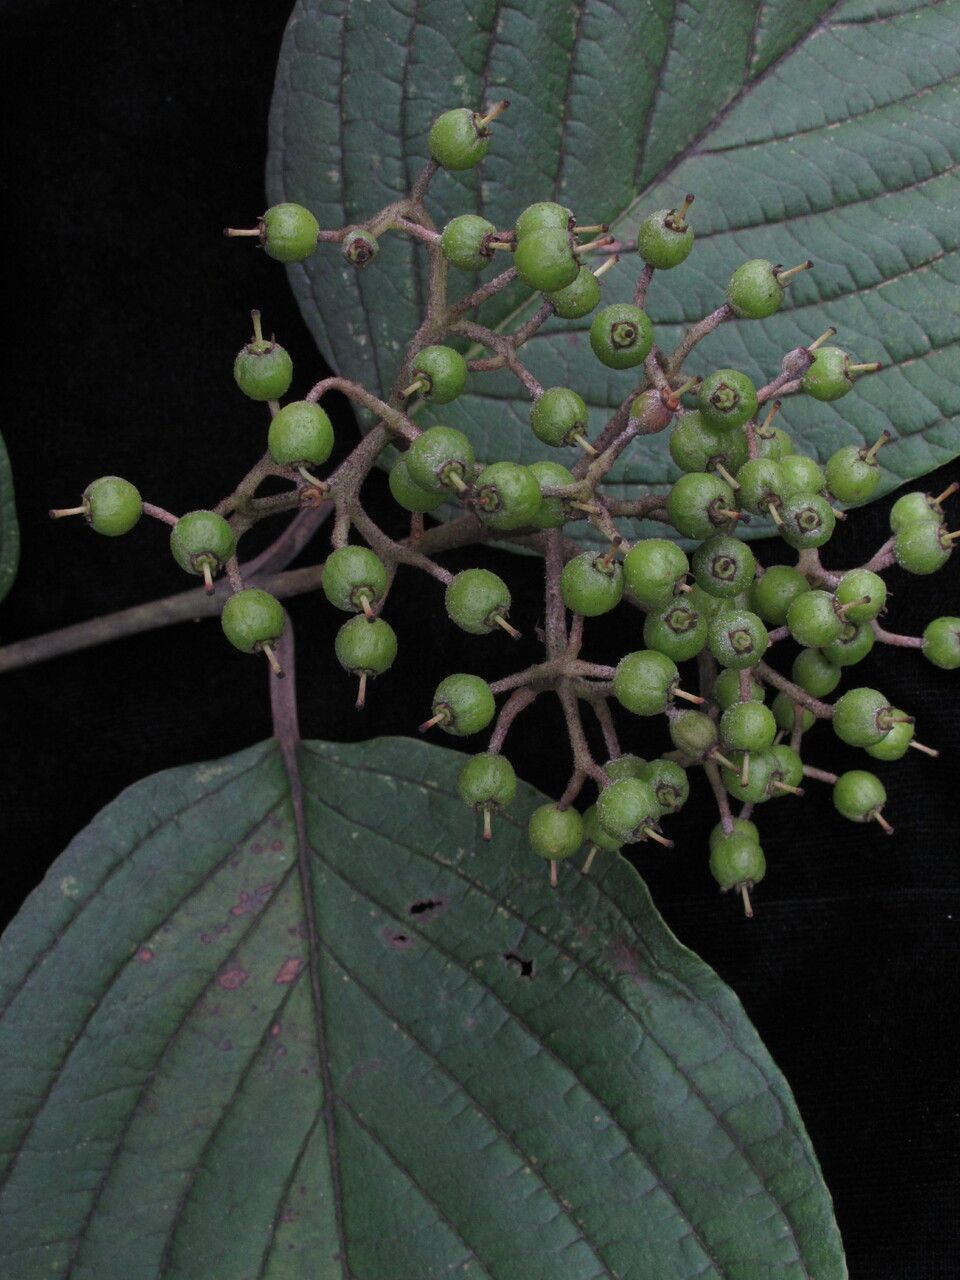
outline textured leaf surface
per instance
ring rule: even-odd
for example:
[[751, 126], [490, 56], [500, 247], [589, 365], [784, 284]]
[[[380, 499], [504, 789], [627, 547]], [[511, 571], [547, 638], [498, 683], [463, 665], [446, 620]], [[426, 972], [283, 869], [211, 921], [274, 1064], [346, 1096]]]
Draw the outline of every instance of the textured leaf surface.
[[[453, 7], [445, 0], [297, 0], [281, 55], [272, 114], [269, 197], [302, 200], [329, 226], [360, 219], [403, 191], [424, 161], [429, 123], [441, 109], [508, 96], [512, 104], [479, 171], [438, 177], [428, 198], [438, 222], [474, 208], [505, 228], [531, 200], [558, 197], [586, 221], [607, 220], [628, 241], [644, 215], [694, 190], [697, 248], [684, 265], [655, 279], [648, 300], [661, 347], [671, 348], [685, 325], [718, 306], [730, 271], [747, 256], [791, 264], [812, 256], [817, 268], [794, 282], [782, 313], [764, 322], [726, 324], [705, 343], [689, 364], [692, 373], [732, 364], [765, 381], [776, 373], [782, 353], [836, 324], [850, 350], [888, 366], [834, 406], [791, 399], [782, 417], [800, 445], [823, 459], [842, 443], [872, 441], [891, 423], [898, 440], [882, 452], [883, 492], [960, 454], [960, 219], [960, 0], [806, 0], [467, 0]], [[297, 297], [326, 357], [347, 376], [385, 387], [419, 318], [426, 270], [422, 249], [390, 236], [375, 266], [355, 274], [328, 248], [290, 271]], [[582, 320], [536, 337], [527, 348], [531, 368], [545, 385], [570, 384], [585, 395], [596, 427], [631, 388], [631, 374], [607, 370], [592, 357]], [[473, 433], [481, 456], [532, 459], [544, 452], [528, 428], [528, 407], [511, 378], [484, 376], [442, 418]], [[611, 476], [617, 491], [668, 483], [675, 474], [662, 436], [633, 445]], [[607, 276], [606, 298], [628, 299], [639, 265], [634, 255]], [[486, 317], [493, 324], [528, 312], [532, 303], [519, 293], [498, 300]]]
[[19, 529], [16, 515], [13, 484], [9, 460], [2, 436], [0, 436], [0, 601], [4, 598], [11, 586], [16, 575], [19, 558]]
[[[666, 930], [635, 871], [610, 857], [589, 878], [566, 866], [555, 894], [513, 822], [502, 821], [490, 846], [453, 793], [461, 755], [401, 739], [352, 747], [307, 743], [299, 756], [310, 848], [298, 849], [290, 786], [277, 746], [269, 742], [218, 762], [160, 773], [122, 794], [64, 853], [0, 943], [0, 1271], [19, 1280], [197, 1280], [420, 1280], [458, 1276], [512, 1280], [573, 1280], [717, 1277], [833, 1280], [846, 1274], [828, 1197], [790, 1094], [731, 992]], [[517, 819], [540, 800], [530, 788], [520, 788]]]

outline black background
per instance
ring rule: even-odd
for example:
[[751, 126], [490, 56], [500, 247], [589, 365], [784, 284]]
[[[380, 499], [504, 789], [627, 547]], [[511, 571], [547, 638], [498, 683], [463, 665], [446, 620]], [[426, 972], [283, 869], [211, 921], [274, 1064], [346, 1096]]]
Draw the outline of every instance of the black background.
[[[74, 504], [88, 480], [109, 471], [130, 477], [154, 501], [177, 511], [213, 504], [262, 450], [265, 411], [236, 394], [229, 369], [256, 305], [293, 355], [299, 395], [324, 371], [277, 263], [219, 234], [223, 224], [250, 225], [262, 209], [267, 110], [288, 2], [239, 5], [233, 0], [102, 0], [94, 5], [35, 1], [0, 5], [8, 73], [3, 77], [5, 273], [10, 288], [3, 323], [4, 433], [13, 463], [23, 537], [21, 574], [0, 615], [6, 642], [182, 589], [186, 582], [166, 552], [164, 532], [149, 520], [118, 541], [93, 537], [77, 522], [49, 523], [46, 508]], [[678, 849], [642, 851], [637, 861], [672, 929], [734, 987], [793, 1088], [834, 1196], [853, 1276], [900, 1280], [960, 1275], [954, 1056], [958, 822], [956, 795], [958, 681], [911, 653], [883, 651], [865, 661], [855, 682], [877, 685], [918, 716], [918, 737], [942, 749], [937, 762], [920, 756], [877, 768], [887, 787], [895, 838], [841, 821], [830, 806], [829, 789], [811, 785], [806, 800], [768, 804], [759, 816], [770, 868], [750, 924], [717, 892], [706, 871], [705, 836], [714, 820], [704, 794], [670, 827]], [[213, 621], [135, 638], [1, 678], [3, 919], [10, 916], [69, 838], [124, 787], [156, 769], [233, 752], [270, 734], [264, 669], [227, 646]], [[401, 575], [388, 609], [402, 645], [395, 671], [374, 686], [366, 713], [353, 712], [351, 684], [332, 660], [332, 639], [343, 618], [313, 596], [290, 603], [298, 638], [301, 712], [304, 735], [342, 740], [414, 731], [440, 671], [471, 669], [493, 677], [535, 658], [540, 576], [536, 561], [472, 550], [449, 560], [451, 569], [482, 562], [510, 580], [523, 643], [466, 637], [445, 623], [435, 585]], [[892, 572], [889, 628], [916, 634], [938, 612], [957, 612], [958, 576], [953, 564], [929, 580]], [[545, 706], [509, 744], [518, 773], [556, 795], [566, 778], [559, 717]], [[862, 562], [886, 537], [886, 500], [853, 515], [824, 556], [830, 565]], [[588, 653], [606, 662], [637, 646], [635, 618], [624, 610], [589, 627]], [[822, 728], [810, 739], [809, 761], [835, 770], [860, 763]], [[379, 474], [369, 484], [371, 509], [392, 529], [401, 530]], [[334, 400], [341, 446], [353, 437], [349, 412]], [[958, 472], [948, 466], [928, 482], [936, 491]]]

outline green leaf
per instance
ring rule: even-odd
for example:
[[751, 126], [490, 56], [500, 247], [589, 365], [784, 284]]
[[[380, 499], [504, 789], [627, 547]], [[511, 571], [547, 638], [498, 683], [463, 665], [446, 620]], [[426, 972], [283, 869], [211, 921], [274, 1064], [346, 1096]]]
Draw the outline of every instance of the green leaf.
[[[635, 871], [608, 855], [587, 878], [565, 864], [557, 893], [547, 888], [546, 867], [525, 849], [521, 820], [541, 798], [526, 786], [489, 845], [454, 791], [463, 755], [403, 739], [384, 739], [358, 746], [303, 744], [293, 786], [272, 741], [214, 763], [162, 772], [126, 791], [62, 854], [0, 944], [0, 1271], [19, 1280], [293, 1280], [422, 1280], [458, 1276], [512, 1280], [594, 1280], [632, 1277], [827, 1280], [847, 1275], [827, 1193], [789, 1091], [731, 992], [665, 929]], [[298, 845], [296, 811], [302, 796], [309, 847]]]
[[[960, 454], [960, 222], [955, 215], [960, 197], [960, 0], [844, 0], [622, 0], [612, 7], [606, 0], [464, 0], [453, 16], [446, 0], [391, 0], [391, 4], [298, 0], [281, 53], [272, 116], [268, 184], [270, 198], [302, 200], [330, 227], [363, 218], [406, 189], [425, 159], [429, 122], [442, 109], [507, 96], [512, 103], [478, 172], [438, 176], [428, 196], [438, 224], [473, 208], [505, 228], [530, 201], [557, 197], [590, 222], [606, 219], [628, 241], [644, 215], [694, 190], [697, 246], [685, 265], [654, 279], [648, 301], [660, 345], [670, 350], [685, 325], [720, 305], [730, 271], [748, 256], [792, 264], [812, 257], [817, 267], [793, 282], [783, 311], [768, 321], [725, 324], [688, 364], [692, 373], [731, 364], [764, 381], [776, 374], [782, 353], [837, 324], [842, 340], [858, 357], [886, 364], [834, 407], [792, 398], [781, 416], [799, 445], [823, 459], [841, 444], [874, 440], [889, 425], [898, 439], [881, 454], [884, 493]], [[326, 247], [290, 273], [296, 294], [325, 356], [341, 373], [373, 386], [388, 387], [407, 339], [419, 323], [426, 271], [423, 249], [389, 235], [375, 266], [356, 274]], [[527, 346], [530, 367], [544, 385], [571, 384], [588, 400], [595, 428], [631, 388], [631, 374], [606, 370], [592, 357], [581, 321], [552, 325]], [[528, 428], [528, 408], [511, 377], [483, 375], [443, 418], [473, 433], [480, 456], [532, 459], [545, 453]], [[661, 435], [632, 445], [610, 478], [618, 495], [669, 483], [676, 474]], [[606, 277], [605, 298], [629, 298], [639, 265], [633, 255]], [[486, 310], [492, 324], [529, 313], [532, 302], [518, 292]]]
[[0, 436], [0, 601], [6, 596], [16, 576], [19, 558], [19, 529], [16, 514], [12, 476], [9, 459], [2, 436]]

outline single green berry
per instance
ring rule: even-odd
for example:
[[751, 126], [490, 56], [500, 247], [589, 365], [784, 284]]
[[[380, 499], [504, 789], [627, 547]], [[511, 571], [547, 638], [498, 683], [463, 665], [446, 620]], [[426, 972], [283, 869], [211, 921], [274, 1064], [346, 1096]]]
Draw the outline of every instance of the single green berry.
[[943, 503], [960, 488], [960, 482], [953, 482], [940, 494], [935, 496], [918, 491], [911, 492], [903, 495], [894, 503], [891, 509], [889, 521], [891, 530], [895, 533], [907, 525], [929, 521], [935, 524], [941, 524], [943, 517]]
[[823, 468], [812, 458], [806, 455], [794, 453], [786, 454], [781, 453], [779, 458], [783, 497], [788, 498], [796, 494], [805, 494], [818, 493], [827, 485]]
[[292, 361], [287, 351], [274, 341], [263, 339], [259, 311], [252, 312], [254, 335], [252, 340], [242, 348], [235, 359], [233, 373], [236, 384], [245, 395], [257, 401], [276, 401], [286, 394], [291, 384], [293, 372]]
[[698, 540], [708, 537], [729, 525], [731, 520], [738, 517], [732, 487], [718, 475], [711, 473], [691, 472], [682, 476], [675, 482], [668, 495], [666, 504], [669, 521], [683, 536]]
[[653, 331], [649, 318], [643, 310], [631, 304], [617, 303], [604, 308], [595, 315], [590, 328], [590, 342], [593, 352], [602, 363], [614, 369], [627, 369], [643, 363], [653, 343]]
[[943, 616], [932, 620], [924, 630], [922, 638], [923, 642], [922, 651], [925, 657], [934, 665], [945, 670], [955, 670], [960, 668], [960, 617]]
[[723, 713], [720, 719], [720, 737], [723, 744], [733, 750], [752, 751], [764, 750], [772, 746], [777, 730], [777, 723], [773, 712], [762, 703], [754, 700], [731, 704]]
[[388, 482], [391, 493], [397, 503], [408, 512], [421, 514], [433, 511], [445, 501], [443, 494], [423, 488], [414, 481], [410, 474], [406, 456], [401, 454], [395, 461], [389, 473]]
[[453, 218], [445, 227], [441, 236], [441, 250], [444, 256], [451, 264], [464, 271], [473, 272], [480, 271], [492, 261], [495, 252], [488, 247], [488, 238], [496, 233], [495, 225], [478, 215], [466, 214]]
[[546, 390], [536, 399], [531, 410], [531, 426], [536, 437], [544, 443], [554, 447], [581, 445], [586, 441], [588, 411], [584, 400], [573, 390], [563, 387], [554, 387]]
[[799, 595], [787, 608], [786, 624], [793, 638], [803, 647], [820, 648], [838, 638], [842, 629], [842, 620], [836, 611], [834, 598], [829, 592], [817, 589]]
[[833, 692], [840, 682], [842, 674], [840, 668], [833, 663], [817, 648], [804, 648], [793, 661], [791, 675], [792, 681], [798, 685], [813, 697], [822, 698]]
[[707, 641], [708, 621], [706, 616], [684, 599], [673, 601], [660, 612], [649, 614], [645, 620], [643, 630], [643, 639], [648, 648], [655, 649], [675, 662], [684, 661], [694, 657], [701, 652]]
[[500, 755], [482, 752], [469, 758], [459, 772], [457, 783], [458, 793], [463, 802], [483, 816], [483, 835], [488, 841], [492, 836], [491, 815], [506, 809], [515, 797], [517, 782], [515, 772], [510, 762]]
[[531, 288], [544, 292], [553, 292], [570, 285], [577, 277], [580, 270], [580, 263], [574, 253], [570, 233], [564, 230], [547, 228], [530, 234], [519, 241], [514, 254], [514, 265], [521, 280]]
[[879, 485], [881, 477], [879, 466], [874, 455], [867, 456], [871, 452], [852, 445], [842, 447], [831, 455], [825, 466], [825, 477], [827, 487], [836, 500], [847, 505], [858, 505], [869, 501]]
[[756, 665], [762, 658], [769, 644], [768, 632], [761, 619], [754, 612], [731, 605], [723, 605], [710, 621], [708, 628], [708, 645], [711, 652], [721, 666], [737, 670]]
[[595, 851], [620, 852], [622, 841], [616, 836], [611, 836], [600, 824], [599, 817], [596, 805], [592, 805], [583, 813], [584, 837], [591, 850], [583, 869], [587, 872], [592, 861], [591, 854]]
[[751, 584], [749, 596], [751, 608], [768, 624], [779, 626], [785, 623], [788, 609], [793, 600], [810, 589], [807, 579], [794, 567], [785, 565], [774, 565], [769, 567]]
[[479, 518], [489, 527], [499, 530], [513, 530], [532, 523], [540, 506], [541, 494], [536, 476], [524, 465], [509, 461], [491, 463], [476, 478], [472, 504]]
[[626, 555], [623, 564], [624, 575], [627, 588], [638, 601], [653, 608], [664, 608], [673, 598], [678, 588], [678, 584], [684, 580], [689, 572], [689, 563], [685, 554], [676, 544], [665, 539], [650, 538], [637, 542]]
[[565, 606], [573, 612], [588, 617], [599, 616], [610, 611], [620, 603], [624, 587], [624, 578], [622, 566], [611, 554], [597, 555], [592, 552], [585, 552], [566, 562], [561, 575], [561, 593]]
[[405, 395], [412, 394], [414, 390], [430, 403], [445, 404], [457, 398], [463, 392], [467, 378], [467, 365], [462, 355], [452, 348], [439, 345], [423, 347], [413, 360], [411, 367], [412, 385], [404, 391]]
[[736, 832], [718, 841], [711, 852], [709, 863], [711, 873], [724, 893], [732, 889], [739, 892], [746, 917], [752, 919], [753, 911], [749, 891], [764, 878], [766, 870], [765, 858], [761, 847], [747, 835]]
[[554, 862], [564, 860], [574, 855], [582, 846], [584, 839], [584, 824], [581, 816], [574, 808], [560, 810], [553, 804], [544, 804], [534, 811], [528, 822], [528, 841], [533, 851], [541, 857]]
[[715, 535], [701, 543], [691, 557], [691, 567], [695, 581], [708, 594], [725, 599], [733, 597], [748, 589], [756, 574], [756, 560], [750, 548], [738, 539], [727, 535]]
[[752, 821], [735, 817], [732, 821], [732, 828], [730, 832], [725, 832], [722, 823], [716, 824], [711, 830], [708, 841], [709, 850], [712, 853], [721, 841], [734, 834], [749, 838], [755, 843], [759, 844], [759, 831], [757, 827]]
[[676, 209], [661, 209], [649, 215], [641, 222], [637, 236], [637, 248], [640, 255], [648, 265], [661, 270], [672, 268], [682, 263], [689, 255], [694, 245], [694, 233], [686, 221], [685, 215], [694, 197], [688, 196]]
[[361, 710], [365, 704], [368, 680], [382, 674], [392, 666], [397, 653], [397, 639], [392, 627], [383, 618], [368, 619], [361, 614], [345, 622], [338, 631], [335, 641], [335, 654], [342, 667], [349, 672], [359, 677], [359, 683], [356, 707]]
[[807, 394], [820, 401], [832, 401], [845, 395], [852, 389], [855, 375], [862, 372], [875, 372], [881, 367], [879, 363], [851, 364], [849, 355], [841, 349], [834, 346], [823, 346], [816, 351], [812, 362], [802, 376], [801, 382], [802, 388]]
[[272, 419], [268, 431], [267, 448], [274, 462], [282, 466], [317, 466], [327, 462], [334, 445], [334, 433], [332, 424], [327, 414], [319, 405], [306, 401], [294, 401], [284, 405]]
[[885, 696], [877, 690], [865, 686], [849, 690], [834, 703], [833, 728], [836, 736], [851, 746], [866, 747], [880, 742], [896, 723], [909, 722], [909, 717], [898, 715]]
[[718, 733], [716, 723], [705, 713], [694, 711], [683, 711], [669, 719], [669, 733], [675, 748], [696, 761], [704, 758], [717, 747]]
[[213, 511], [199, 510], [183, 515], [171, 529], [170, 546], [173, 557], [185, 572], [204, 577], [209, 592], [213, 589], [213, 577], [233, 554], [236, 548], [236, 539], [234, 533], [226, 519]]
[[771, 506], [778, 510], [783, 500], [783, 481], [779, 462], [766, 458], [749, 459], [737, 473], [737, 481], [740, 487], [737, 493], [737, 499], [742, 507], [754, 514], [763, 515], [769, 514]]
[[341, 252], [344, 259], [352, 266], [359, 269], [368, 265], [378, 255], [380, 246], [378, 239], [366, 229], [359, 227], [351, 227], [346, 230], [341, 245]]
[[706, 423], [725, 430], [741, 426], [756, 415], [758, 404], [756, 388], [750, 378], [738, 371], [730, 369], [722, 369], [709, 374], [701, 384], [698, 391], [698, 408]]
[[645, 716], [662, 714], [671, 700], [680, 677], [675, 663], [657, 650], [642, 650], [625, 655], [617, 665], [613, 680], [613, 693], [623, 707], [635, 714]]
[[755, 434], [757, 457], [768, 458], [781, 463], [785, 458], [799, 456], [795, 455], [791, 438], [782, 428], [769, 426], [762, 424], [757, 427]]
[[835, 597], [846, 621], [854, 623], [864, 623], [876, 618], [885, 606], [887, 590], [884, 580], [876, 573], [862, 568], [845, 573], [835, 589]]
[[874, 646], [875, 638], [872, 628], [867, 624], [859, 624], [843, 621], [840, 636], [822, 648], [823, 655], [832, 663], [841, 668], [859, 663], [870, 653]]
[[431, 718], [419, 727], [422, 732], [435, 725], [454, 736], [467, 736], [479, 732], [488, 726], [495, 713], [495, 702], [493, 693], [488, 683], [480, 677], [465, 673], [458, 673], [449, 676], [440, 682], [433, 697]]
[[759, 319], [768, 317], [778, 311], [784, 299], [784, 289], [777, 277], [777, 267], [770, 260], [754, 259], [744, 262], [734, 271], [727, 288], [727, 301], [738, 318]]
[[604, 771], [613, 782], [625, 778], [636, 778], [641, 779], [648, 763], [645, 759], [633, 754], [625, 754], [607, 762], [603, 767]]
[[456, 108], [443, 113], [434, 122], [430, 130], [428, 146], [430, 156], [438, 165], [449, 170], [458, 171], [472, 168], [484, 158], [489, 148], [490, 140], [486, 118], [467, 108]]
[[869, 745], [864, 750], [873, 758], [887, 762], [891, 762], [901, 759], [908, 751], [911, 746], [935, 758], [939, 753], [914, 741], [914, 726], [912, 721], [903, 711], [894, 708], [894, 716], [901, 717], [880, 742]]
[[[714, 683], [713, 696], [714, 700], [721, 711], [741, 701], [741, 672], [732, 668], [725, 668], [718, 673]], [[751, 676], [747, 676], [748, 701], [764, 702], [766, 694], [764, 686]]]
[[721, 768], [721, 780], [728, 793], [743, 803], [753, 805], [766, 802], [776, 794], [774, 784], [778, 775], [778, 760], [771, 748], [747, 753], [733, 752], [728, 763]]
[[472, 445], [464, 433], [446, 426], [431, 426], [422, 432], [410, 445], [405, 455], [410, 478], [423, 489], [441, 493], [466, 489], [473, 472], [475, 458]]
[[801, 787], [804, 777], [803, 763], [798, 753], [785, 743], [778, 743], [771, 748], [777, 764], [771, 784], [774, 793], [780, 795], [795, 794]]
[[533, 527], [541, 529], [560, 528], [570, 518], [570, 512], [564, 499], [558, 496], [545, 496], [543, 490], [547, 487], [559, 488], [574, 485], [576, 481], [572, 473], [560, 464], [549, 460], [544, 460], [529, 464], [528, 469], [536, 478], [541, 494], [540, 504], [530, 522]]
[[716, 471], [729, 483], [741, 466], [747, 461], [748, 452], [745, 434], [741, 431], [727, 431], [706, 423], [698, 410], [682, 414], [672, 431], [669, 442], [670, 455], [680, 469], [687, 472], [703, 472]]
[[556, 202], [542, 201], [533, 203], [522, 211], [515, 224], [514, 231], [518, 241], [528, 236], [547, 230], [561, 230], [565, 232], [572, 232], [574, 221], [572, 211]]
[[365, 546], [349, 545], [332, 551], [324, 564], [321, 575], [321, 587], [329, 603], [341, 610], [348, 612], [362, 612], [368, 617], [372, 617], [372, 606], [378, 603], [386, 593], [388, 582], [387, 570], [375, 553]]
[[221, 616], [221, 624], [225, 635], [233, 646], [243, 652], [251, 653], [272, 648], [277, 642], [284, 631], [285, 617], [283, 607], [275, 597], [261, 589], [249, 588], [240, 591], [228, 598], [224, 605]]
[[895, 535], [893, 552], [898, 565], [906, 571], [921, 576], [932, 574], [944, 566], [949, 558], [953, 547], [953, 539], [959, 535], [948, 533], [945, 525], [937, 525], [930, 521], [903, 526]]
[[276, 260], [286, 263], [303, 261], [316, 250], [320, 227], [316, 218], [309, 210], [299, 204], [284, 202], [267, 209], [260, 220], [260, 242], [266, 254]]
[[143, 505], [140, 493], [129, 481], [117, 476], [103, 476], [91, 482], [82, 493], [82, 506], [49, 513], [55, 517], [70, 514], [82, 514], [91, 528], [102, 535], [113, 537], [127, 533], [136, 525], [142, 515]]
[[641, 840], [647, 833], [646, 829], [659, 818], [660, 812], [653, 788], [646, 782], [633, 778], [615, 781], [601, 791], [596, 804], [598, 822], [602, 829], [623, 844]]
[[680, 765], [673, 761], [663, 758], [657, 758], [649, 762], [644, 771], [641, 780], [653, 789], [660, 815], [676, 812], [684, 805], [689, 797], [690, 787], [686, 772]]
[[781, 536], [787, 544], [797, 550], [824, 545], [832, 536], [836, 522], [836, 515], [826, 499], [816, 493], [794, 493], [769, 509], [772, 516], [776, 511], [779, 515], [778, 528]]
[[883, 817], [882, 810], [887, 798], [883, 783], [873, 774], [864, 770], [851, 770], [839, 776], [833, 788], [833, 803], [838, 812], [847, 819], [857, 822], [877, 821], [888, 835], [894, 831]]
[[793, 701], [787, 693], [781, 692], [775, 696], [772, 706], [772, 711], [778, 727], [786, 732], [792, 732], [795, 726], [796, 718], [799, 713], [802, 732], [807, 732], [816, 722], [816, 717], [810, 710]]
[[600, 283], [589, 267], [582, 266], [573, 281], [564, 288], [547, 293], [547, 298], [552, 304], [557, 315], [565, 319], [574, 319], [586, 316], [596, 308], [600, 299]]
[[511, 603], [511, 594], [505, 582], [497, 575], [486, 569], [474, 568], [463, 570], [455, 575], [447, 585], [445, 595], [445, 608], [450, 619], [466, 633], [478, 635], [487, 634], [499, 626], [515, 637], [520, 634], [506, 623]]

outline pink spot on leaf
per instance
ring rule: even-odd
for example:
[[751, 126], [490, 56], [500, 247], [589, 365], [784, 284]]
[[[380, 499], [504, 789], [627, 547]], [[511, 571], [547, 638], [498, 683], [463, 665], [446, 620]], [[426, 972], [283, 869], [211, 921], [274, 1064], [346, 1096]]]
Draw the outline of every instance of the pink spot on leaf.
[[240, 987], [246, 982], [249, 976], [248, 972], [239, 967], [234, 967], [220, 974], [217, 980], [218, 985], [225, 990], [232, 990]]
[[274, 985], [282, 985], [292, 983], [298, 976], [303, 966], [303, 960], [299, 957], [290, 957], [285, 960], [276, 974], [274, 981]]
[[153, 950], [147, 947], [143, 947], [137, 952], [136, 959], [142, 963], [150, 963], [154, 958], [155, 954]]

